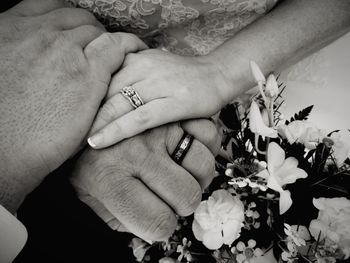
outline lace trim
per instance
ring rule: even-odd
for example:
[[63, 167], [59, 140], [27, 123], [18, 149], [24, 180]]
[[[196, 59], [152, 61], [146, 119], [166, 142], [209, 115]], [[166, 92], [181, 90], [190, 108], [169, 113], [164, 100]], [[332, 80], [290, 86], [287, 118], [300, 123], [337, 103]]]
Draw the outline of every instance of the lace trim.
[[165, 47], [175, 53], [183, 55], [203, 55], [207, 54], [233, 36], [240, 30], [267, 12], [275, 5], [278, 0], [188, 0], [184, 1], [180, 0], [65, 0], [72, 2], [81, 7], [89, 10], [94, 13], [109, 31], [123, 31], [135, 33], [153, 47]]

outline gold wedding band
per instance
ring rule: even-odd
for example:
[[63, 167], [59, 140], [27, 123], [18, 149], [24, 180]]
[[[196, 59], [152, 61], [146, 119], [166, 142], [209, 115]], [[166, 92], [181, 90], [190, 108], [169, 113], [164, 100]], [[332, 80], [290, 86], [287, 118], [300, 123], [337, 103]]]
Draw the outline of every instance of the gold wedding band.
[[143, 105], [144, 105], [144, 103], [140, 96], [135, 89], [130, 86], [125, 86], [127, 87], [122, 88], [121, 93], [130, 103], [134, 108], [135, 109]]

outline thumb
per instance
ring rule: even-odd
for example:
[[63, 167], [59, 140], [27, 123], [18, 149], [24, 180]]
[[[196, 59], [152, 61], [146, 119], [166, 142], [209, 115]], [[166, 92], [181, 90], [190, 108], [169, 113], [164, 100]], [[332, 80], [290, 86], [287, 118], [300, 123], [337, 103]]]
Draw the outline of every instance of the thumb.
[[90, 64], [93, 68], [93, 71], [97, 71], [102, 69], [106, 71], [111, 75], [118, 70], [118, 69], [122, 64], [127, 53], [136, 52], [142, 50], [147, 49], [147, 46], [136, 36], [132, 34], [126, 33], [104, 33], [95, 39], [91, 42], [85, 47], [84, 52]]

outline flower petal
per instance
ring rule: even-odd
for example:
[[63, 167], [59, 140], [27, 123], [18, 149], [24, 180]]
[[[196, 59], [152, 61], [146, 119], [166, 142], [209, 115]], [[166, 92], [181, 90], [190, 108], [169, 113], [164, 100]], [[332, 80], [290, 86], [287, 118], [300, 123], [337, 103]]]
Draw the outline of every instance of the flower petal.
[[267, 187], [278, 192], [282, 192], [283, 190], [283, 189], [278, 179], [274, 174], [270, 174], [269, 179], [268, 177]]
[[297, 168], [298, 162], [294, 157], [288, 157], [284, 162], [280, 168], [276, 171], [275, 170], [275, 175], [282, 186], [293, 183], [298, 179], [301, 178], [306, 178], [308, 175], [305, 171], [299, 168]]
[[280, 191], [280, 198], [279, 203], [280, 213], [281, 215], [285, 213], [291, 206], [293, 202], [291, 198], [291, 195], [289, 191], [285, 190], [284, 189], [281, 193]]
[[192, 226], [192, 230], [194, 235], [197, 240], [202, 241], [203, 241], [203, 237], [204, 231], [197, 221], [195, 220], [194, 219]]
[[271, 142], [268, 147], [267, 156], [268, 166], [268, 170], [271, 174], [272, 173], [276, 170], [275, 169], [281, 166], [285, 160], [285, 153], [283, 149], [276, 143], [275, 142]]
[[203, 238], [203, 244], [209, 249], [213, 250], [218, 249], [222, 246], [224, 242], [223, 237], [221, 231], [208, 231], [204, 233]]
[[257, 83], [261, 82], [264, 83], [265, 83], [266, 79], [264, 75], [259, 67], [256, 62], [252, 61], [250, 61], [250, 65], [251, 71], [256, 82]]
[[269, 173], [267, 170], [268, 169], [265, 169], [261, 171], [257, 174], [256, 175], [256, 176], [267, 180], [268, 179], [270, 174]]
[[241, 231], [242, 223], [236, 220], [230, 220], [230, 221], [223, 225], [223, 240], [224, 244], [229, 245], [229, 246], [238, 238]]
[[258, 106], [256, 102], [252, 100], [249, 115], [249, 123], [250, 127], [249, 127], [252, 132], [260, 135], [266, 137], [275, 138], [279, 135], [277, 135], [277, 131], [271, 128], [266, 126], [264, 122]]

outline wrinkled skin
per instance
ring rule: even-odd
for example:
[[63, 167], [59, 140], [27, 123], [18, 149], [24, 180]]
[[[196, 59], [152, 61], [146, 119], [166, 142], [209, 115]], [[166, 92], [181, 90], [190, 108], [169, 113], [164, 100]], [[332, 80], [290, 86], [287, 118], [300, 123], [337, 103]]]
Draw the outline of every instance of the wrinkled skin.
[[[174, 124], [160, 127], [124, 141], [112, 147], [102, 150], [87, 149], [78, 161], [72, 180], [81, 200], [88, 204], [98, 215], [114, 229], [129, 231], [146, 240], [164, 240], [172, 234], [176, 226], [176, 219], [175, 214], [186, 216], [194, 212], [201, 200], [202, 190], [208, 186], [214, 176], [215, 168], [215, 158], [220, 146], [220, 137], [217, 132], [216, 127], [212, 122], [205, 120], [193, 120], [180, 125]], [[170, 157], [183, 134], [184, 130], [193, 135], [195, 139], [181, 166], [177, 165]]]
[[0, 181], [1, 189], [0, 202], [11, 211], [15, 211], [25, 196], [37, 186], [45, 176], [55, 169], [76, 152], [83, 141], [89, 129], [108, 87], [111, 76], [121, 65], [126, 53], [138, 51], [147, 47], [136, 37], [129, 34], [107, 34], [94, 16], [85, 10], [67, 7], [63, 0], [24, 0], [15, 7], [0, 15], [0, 145]]

